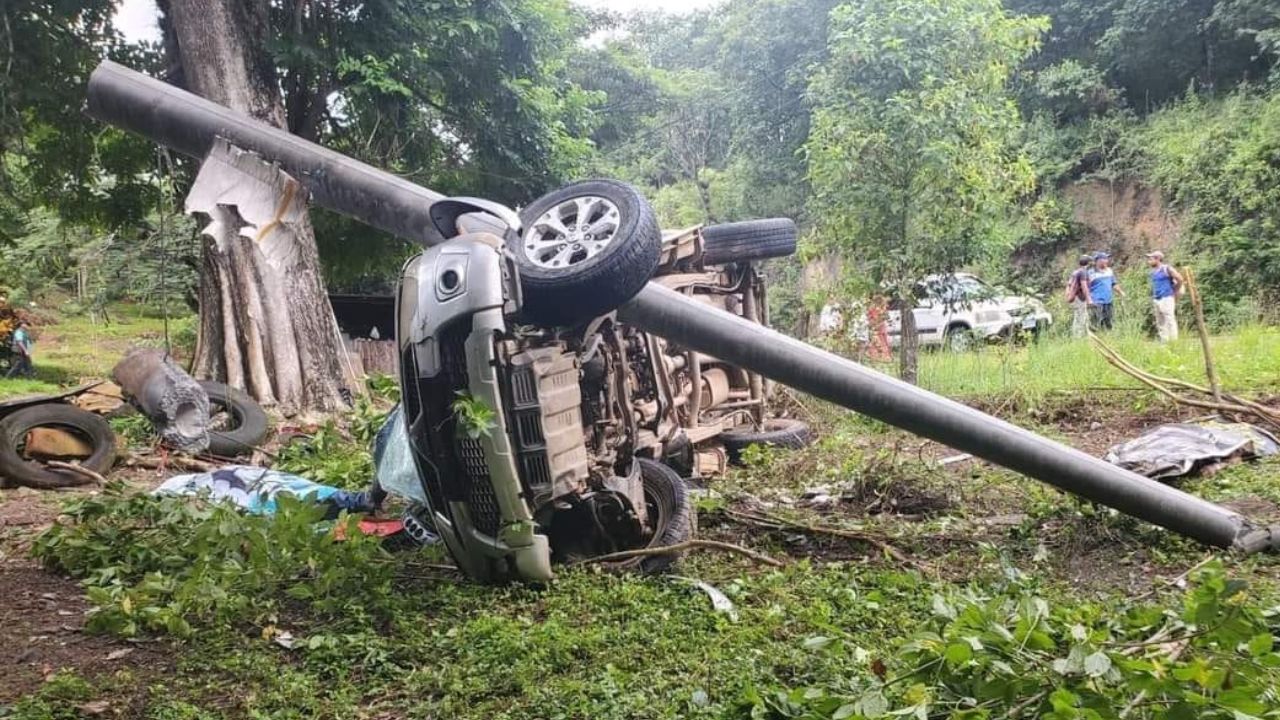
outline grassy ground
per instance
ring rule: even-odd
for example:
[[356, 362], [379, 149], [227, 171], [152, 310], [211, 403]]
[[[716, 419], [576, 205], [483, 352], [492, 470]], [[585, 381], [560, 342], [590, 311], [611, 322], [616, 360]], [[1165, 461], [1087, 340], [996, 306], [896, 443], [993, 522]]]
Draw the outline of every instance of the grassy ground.
[[[143, 608], [105, 600], [99, 613], [147, 614], [198, 605], [171, 583], [226, 594], [195, 621], [189, 637], [141, 634], [158, 642], [93, 646], [98, 659], [123, 648], [141, 658], [106, 666], [53, 662], [43, 681], [19, 695], [0, 693], [0, 718], [78, 717], [88, 709], [131, 718], [783, 718], [877, 717], [867, 687], [892, 698], [895, 709], [914, 702], [913, 717], [958, 717], [959, 674], [976, 668], [1001, 639], [955, 629], [994, 602], [1035, 609], [1029, 627], [1025, 617], [1009, 623], [1015, 648], [1000, 659], [1034, 685], [1022, 701], [970, 706], [967, 717], [1087, 717], [1060, 694], [1050, 708], [1049, 690], [1138, 693], [1107, 672], [1077, 678], [1047, 669], [1068, 647], [1110, 648], [1117, 659], [1193, 605], [1193, 594], [1214, 581], [1185, 574], [1211, 554], [1197, 544], [1052, 491], [1050, 487], [974, 460], [938, 465], [949, 449], [809, 400], [790, 407], [821, 429], [822, 441], [799, 453], [758, 452], [699, 501], [702, 535], [752, 547], [784, 562], [780, 569], [728, 554], [692, 554], [679, 570], [719, 589], [733, 602], [735, 615], [714, 610], [705, 593], [679, 579], [615, 575], [590, 568], [564, 569], [548, 588], [475, 586], [436, 566], [446, 560], [439, 552], [368, 557], [368, 573], [350, 572], [351, 556], [331, 556], [322, 547], [298, 577], [253, 587], [211, 577], [217, 568], [202, 565], [203, 579], [180, 570], [201, 554], [183, 543], [133, 540], [127, 553], [114, 530], [89, 537], [115, 539], [96, 549], [110, 568], [160, 557], [155, 574], [132, 595]], [[1188, 415], [1145, 392], [1096, 392], [1097, 387], [1134, 388], [1085, 344], [1055, 339], [1030, 348], [986, 350], [966, 356], [930, 353], [924, 359], [923, 382], [1097, 454], [1144, 428]], [[1250, 328], [1216, 340], [1223, 378], [1234, 391], [1265, 396], [1280, 388], [1280, 336], [1274, 329]], [[1210, 477], [1187, 481], [1186, 490], [1232, 504], [1258, 522], [1280, 522], [1280, 461], [1234, 465]], [[1196, 379], [1198, 345], [1185, 341], [1166, 348], [1133, 336], [1115, 338], [1121, 353], [1153, 371]], [[1231, 596], [1234, 606], [1270, 607], [1280, 597], [1279, 564], [1272, 557], [1228, 558], [1228, 575], [1251, 583], [1247, 596]], [[1265, 707], [1239, 705], [1185, 670], [1185, 684], [1212, 699], [1186, 717], [1273, 717], [1280, 702], [1271, 691], [1250, 691]], [[1185, 651], [1184, 660], [1214, 668], [1237, 643], [1215, 641]], [[356, 446], [337, 444], [301, 468], [317, 475], [344, 462]], [[843, 530], [843, 537], [743, 520], [743, 513]], [[942, 643], [947, 658], [916, 673], [920, 651], [913, 643]], [[1042, 625], [1055, 647], [1031, 658], [1032, 629], [1052, 618], [1061, 625]], [[222, 567], [228, 579], [259, 575], [249, 555]], [[1128, 718], [1166, 717], [1159, 703], [1136, 704]], [[233, 538], [276, 531], [230, 524], [223, 531]], [[29, 543], [32, 531], [16, 530], [1, 548]], [[1232, 681], [1246, 688], [1246, 662]], [[306, 538], [277, 536], [277, 548]], [[294, 638], [287, 650], [277, 639], [282, 630]], [[831, 501], [806, 501], [816, 489]], [[878, 546], [847, 535], [876, 537]]]
[[[147, 314], [132, 306], [119, 306], [111, 308], [109, 324], [98, 318], [97, 323], [87, 315], [60, 316], [56, 321], [37, 323], [34, 334], [36, 339], [34, 358], [37, 375], [34, 379], [0, 379], [0, 399], [32, 394], [52, 393], [63, 387], [77, 384], [83, 380], [104, 378], [127, 351], [136, 346], [164, 347], [164, 320]], [[190, 318], [180, 318], [170, 321], [170, 337], [179, 336], [190, 324]]]

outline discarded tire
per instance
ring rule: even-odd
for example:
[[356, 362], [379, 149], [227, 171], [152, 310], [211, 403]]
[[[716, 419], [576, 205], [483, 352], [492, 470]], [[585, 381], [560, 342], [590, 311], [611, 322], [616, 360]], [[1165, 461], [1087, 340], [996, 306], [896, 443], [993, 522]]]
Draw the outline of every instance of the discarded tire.
[[231, 458], [249, 454], [258, 447], [270, 431], [269, 419], [263, 409], [246, 393], [214, 381], [203, 380], [198, 382], [208, 395], [211, 414], [226, 413], [227, 422], [221, 426], [210, 423], [208, 452], [213, 455]]
[[773, 218], [713, 225], [701, 229], [704, 243], [703, 263], [709, 265], [716, 265], [737, 262], [754, 261], [793, 255], [797, 246], [797, 230], [794, 221], [788, 218]]
[[519, 267], [524, 301], [522, 315], [534, 322], [551, 325], [575, 325], [611, 311], [636, 295], [658, 267], [662, 234], [651, 206], [634, 187], [620, 182], [600, 179], [575, 183], [554, 191], [533, 202], [521, 214], [523, 236], [511, 251]]
[[[690, 540], [696, 527], [691, 517], [695, 511], [686, 490], [684, 480], [673, 470], [660, 462], [638, 457], [642, 477], [647, 513], [655, 519], [655, 532], [646, 546], [652, 548], [672, 546]], [[613, 564], [616, 568], [634, 570], [647, 574], [661, 573], [672, 567], [680, 559], [678, 554], [665, 554], [634, 558]]]
[[109, 424], [98, 416], [63, 403], [50, 403], [30, 407], [17, 412], [0, 421], [0, 475], [11, 484], [40, 489], [53, 489], [90, 484], [92, 480], [75, 472], [50, 468], [39, 462], [24, 458], [20, 450], [30, 430], [40, 427], [52, 427], [72, 432], [91, 446], [92, 454], [79, 463], [82, 467], [100, 474], [109, 470], [115, 461], [117, 448], [115, 435]]
[[740, 465], [742, 451], [752, 445], [757, 445], [790, 449], [798, 449], [808, 446], [812, 441], [812, 434], [807, 424], [796, 419], [777, 418], [766, 420], [760, 430], [728, 431], [721, 434], [720, 438], [731, 462]]

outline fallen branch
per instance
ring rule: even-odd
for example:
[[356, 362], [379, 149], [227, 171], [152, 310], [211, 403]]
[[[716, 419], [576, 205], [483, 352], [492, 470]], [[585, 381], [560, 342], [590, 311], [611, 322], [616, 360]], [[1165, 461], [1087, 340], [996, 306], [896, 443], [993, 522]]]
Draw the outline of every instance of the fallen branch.
[[[1165, 386], [1179, 387], [1203, 395], [1210, 396], [1214, 394], [1212, 389], [1179, 379], [1156, 375], [1139, 367], [1128, 361], [1099, 337], [1091, 333], [1090, 337], [1100, 349], [1105, 358], [1110, 358], [1121, 364], [1120, 368], [1133, 377], [1141, 376]], [[1280, 420], [1280, 410], [1224, 392], [1219, 391], [1222, 399], [1230, 403], [1244, 406], [1258, 413]]]
[[167, 459], [136, 455], [130, 455], [125, 464], [129, 466], [151, 469], [164, 469], [166, 464], [185, 469], [200, 472], [207, 472], [217, 469], [216, 465], [179, 455], [170, 455]]
[[853, 531], [833, 527], [802, 523], [770, 515], [759, 515], [726, 509], [725, 512], [730, 516], [757, 525], [774, 529], [789, 529], [803, 531], [815, 534], [829, 535], [862, 542], [872, 545], [899, 562], [914, 564], [905, 554], [885, 540], [863, 532]]
[[1091, 334], [1091, 338], [1095, 343], [1096, 347], [1108, 363], [1168, 398], [1176, 404], [1236, 414], [1251, 415], [1270, 425], [1280, 428], [1280, 412], [1257, 403], [1222, 394], [1229, 401], [1202, 400], [1178, 395], [1165, 385], [1173, 385], [1206, 395], [1213, 395], [1212, 390], [1179, 380], [1155, 376], [1134, 366], [1118, 354], [1095, 335]]
[[782, 562], [763, 554], [738, 545], [712, 540], [694, 539], [668, 546], [638, 549], [616, 552], [579, 560], [571, 564], [590, 564], [606, 562], [613, 562], [635, 558], [677, 554], [694, 549], [713, 549], [741, 555], [768, 566], [775, 567], [784, 567]]
[[81, 476], [99, 485], [105, 485], [107, 481], [104, 476], [97, 472], [77, 464], [51, 460], [43, 463], [52, 468], [68, 471]]

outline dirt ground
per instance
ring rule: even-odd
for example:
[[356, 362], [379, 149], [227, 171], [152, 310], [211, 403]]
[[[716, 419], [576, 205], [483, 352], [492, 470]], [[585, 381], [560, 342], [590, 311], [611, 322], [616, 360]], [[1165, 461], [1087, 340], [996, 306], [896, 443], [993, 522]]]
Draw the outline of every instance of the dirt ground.
[[[0, 490], [0, 679], [0, 711], [4, 705], [28, 695], [61, 671], [72, 671], [89, 680], [123, 673], [136, 677], [160, 676], [173, 665], [176, 655], [172, 647], [161, 641], [131, 642], [84, 631], [89, 606], [79, 583], [42, 569], [29, 558], [30, 541], [56, 519], [62, 501], [96, 491], [92, 489], [49, 492], [19, 488]], [[117, 711], [144, 698], [113, 696], [114, 708], [87, 707], [86, 716]], [[129, 471], [128, 483], [143, 489], [157, 483], [152, 474]], [[123, 685], [145, 687], [145, 683]]]

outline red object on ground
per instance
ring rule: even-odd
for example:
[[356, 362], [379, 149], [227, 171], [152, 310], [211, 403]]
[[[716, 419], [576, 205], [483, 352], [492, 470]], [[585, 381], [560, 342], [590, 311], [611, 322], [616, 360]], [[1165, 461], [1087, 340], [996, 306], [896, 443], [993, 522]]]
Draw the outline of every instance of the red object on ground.
[[[360, 534], [378, 537], [388, 537], [404, 530], [403, 520], [391, 518], [380, 519], [376, 518], [364, 518], [357, 524], [357, 529]], [[340, 541], [346, 539], [345, 525], [335, 525], [334, 532], [335, 539]]]

